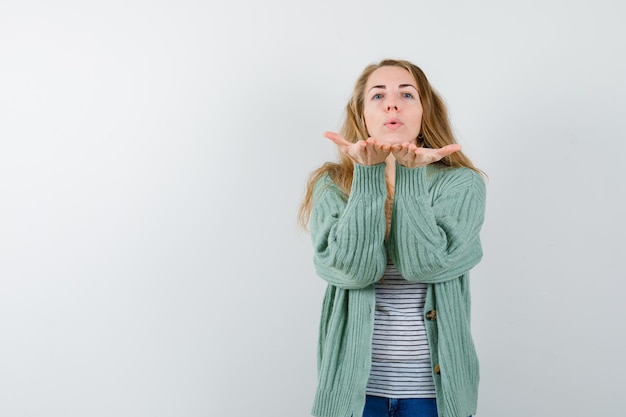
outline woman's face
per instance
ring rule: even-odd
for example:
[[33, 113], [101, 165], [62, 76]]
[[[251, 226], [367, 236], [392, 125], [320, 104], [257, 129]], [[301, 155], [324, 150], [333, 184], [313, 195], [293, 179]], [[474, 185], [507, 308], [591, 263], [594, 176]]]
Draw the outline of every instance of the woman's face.
[[369, 136], [383, 143], [395, 144], [416, 143], [420, 131], [423, 111], [415, 80], [408, 70], [401, 67], [391, 66], [384, 66], [374, 71], [367, 81], [364, 93], [364, 118]]

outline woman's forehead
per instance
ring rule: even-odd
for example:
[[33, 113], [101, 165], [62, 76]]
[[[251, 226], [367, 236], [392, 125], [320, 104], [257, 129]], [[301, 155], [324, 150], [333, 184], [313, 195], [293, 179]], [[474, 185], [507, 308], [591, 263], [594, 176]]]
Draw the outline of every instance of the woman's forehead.
[[384, 66], [375, 70], [370, 75], [366, 84], [368, 89], [374, 86], [396, 87], [403, 84], [409, 84], [416, 87], [416, 83], [414, 78], [408, 70], [402, 67], [394, 66]]

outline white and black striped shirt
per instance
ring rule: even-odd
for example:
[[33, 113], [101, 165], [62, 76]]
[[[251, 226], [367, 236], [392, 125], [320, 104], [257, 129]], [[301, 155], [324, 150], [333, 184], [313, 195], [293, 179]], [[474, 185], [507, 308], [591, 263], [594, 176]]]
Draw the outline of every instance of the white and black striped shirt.
[[430, 355], [423, 314], [427, 284], [409, 282], [404, 279], [389, 259], [383, 279], [376, 286], [376, 305], [374, 329], [372, 344], [372, 365], [366, 394], [392, 398], [435, 398], [435, 392]]

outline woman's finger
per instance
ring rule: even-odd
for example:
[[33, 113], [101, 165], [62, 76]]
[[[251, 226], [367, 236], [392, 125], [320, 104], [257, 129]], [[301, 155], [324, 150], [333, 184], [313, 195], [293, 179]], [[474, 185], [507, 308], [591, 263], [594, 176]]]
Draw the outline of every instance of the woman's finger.
[[348, 141], [339, 134], [335, 132], [325, 132], [324, 131], [323, 136], [332, 141], [337, 145], [340, 146], [350, 146], [352, 143]]
[[439, 149], [439, 154], [443, 157], [451, 155], [453, 153], [457, 152], [461, 150], [461, 145], [459, 144], [451, 144]]

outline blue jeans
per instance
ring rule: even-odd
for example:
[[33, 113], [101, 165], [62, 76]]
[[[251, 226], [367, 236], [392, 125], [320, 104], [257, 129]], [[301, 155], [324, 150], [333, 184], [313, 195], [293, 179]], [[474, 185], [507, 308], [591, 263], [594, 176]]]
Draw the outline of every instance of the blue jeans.
[[437, 408], [435, 399], [393, 399], [367, 395], [366, 398], [366, 403], [362, 417], [438, 417]]

